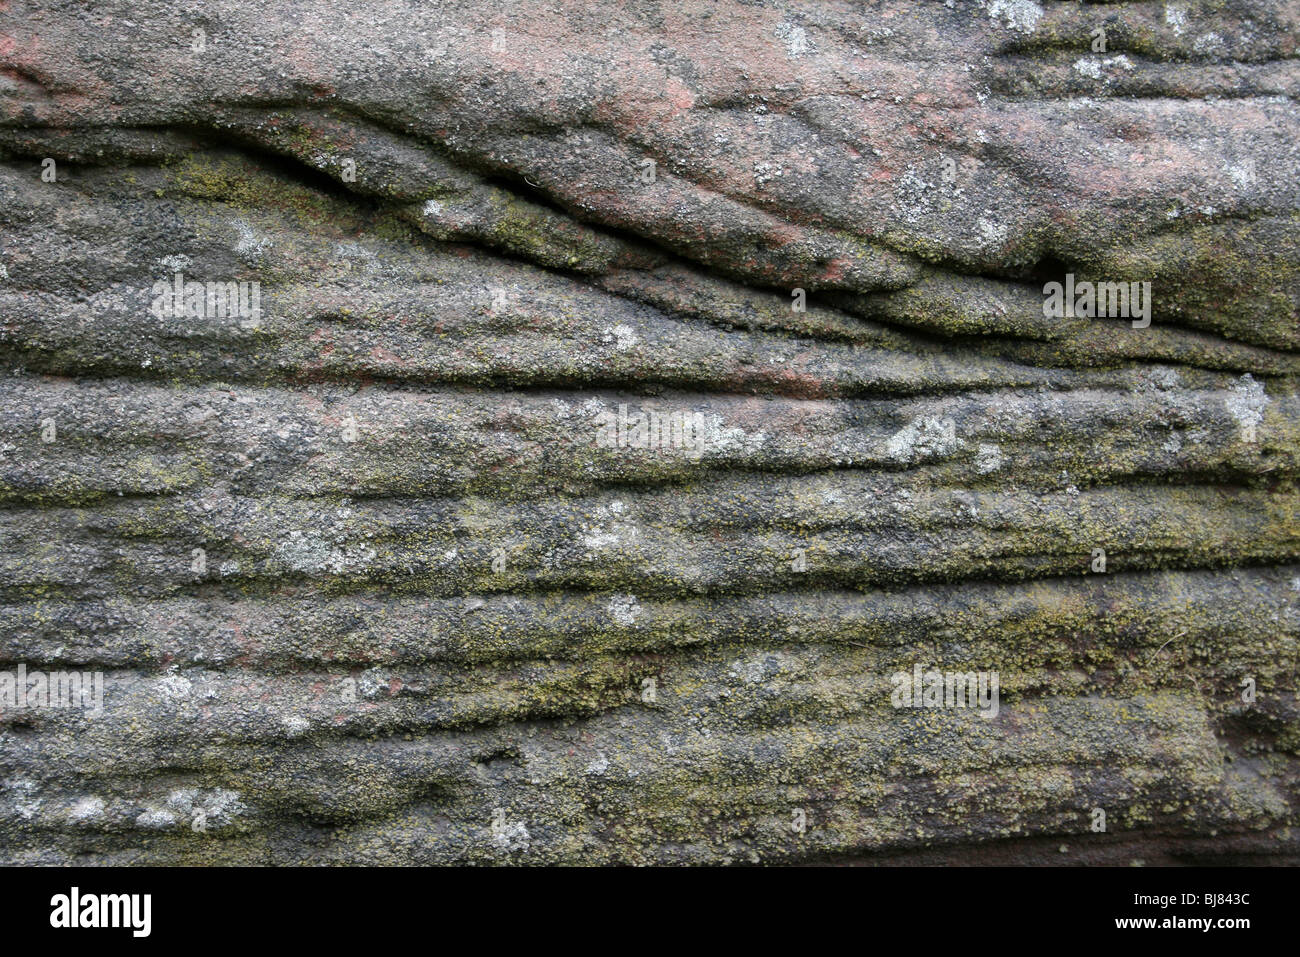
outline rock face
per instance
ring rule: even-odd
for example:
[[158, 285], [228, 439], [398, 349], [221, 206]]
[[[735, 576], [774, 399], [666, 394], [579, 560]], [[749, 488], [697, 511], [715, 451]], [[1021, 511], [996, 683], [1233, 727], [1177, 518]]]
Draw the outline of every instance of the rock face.
[[[1293, 0], [1095, 4], [1001, 0], [842, 3], [315, 0], [61, 3], [0, 0], [0, 855], [4, 863], [1300, 862], [1300, 492], [1300, 322], [1300, 5]], [[102, 707], [21, 705], [59, 672], [102, 676]], [[1126, 311], [1044, 310], [1051, 282], [1133, 293]], [[987, 697], [965, 701], [899, 695], [932, 673], [970, 675]]]

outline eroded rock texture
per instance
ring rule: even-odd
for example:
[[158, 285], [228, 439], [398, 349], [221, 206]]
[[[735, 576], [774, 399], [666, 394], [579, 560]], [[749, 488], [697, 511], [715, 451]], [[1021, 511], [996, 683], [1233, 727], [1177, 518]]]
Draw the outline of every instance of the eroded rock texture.
[[[104, 710], [7, 708], [0, 712], [0, 859], [7, 863], [756, 862], [806, 861], [1297, 862], [1300, 789], [1297, 302], [1300, 297], [1300, 4], [1292, 0], [1091, 4], [1021, 0], [781, 3], [265, 1], [53, 3], [0, 1], [0, 637], [5, 669], [102, 671]], [[915, 667], [999, 674], [1000, 710], [893, 708], [890, 675]], [[1152, 319], [1044, 317], [1043, 286], [1069, 274], [1078, 281], [1151, 282]], [[260, 315], [153, 308], [178, 272], [186, 282], [259, 283]], [[698, 445], [598, 441], [619, 409], [692, 426]]]

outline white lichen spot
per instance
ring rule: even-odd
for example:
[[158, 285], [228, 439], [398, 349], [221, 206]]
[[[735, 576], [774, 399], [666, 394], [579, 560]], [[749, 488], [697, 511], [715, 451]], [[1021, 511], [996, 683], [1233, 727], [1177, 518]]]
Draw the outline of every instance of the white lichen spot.
[[335, 245], [336, 258], [350, 265], [356, 263], [363, 272], [375, 272], [380, 270], [381, 264], [376, 254], [359, 243], [353, 242], [342, 242]]
[[[924, 178], [922, 170], [909, 164], [898, 179], [896, 189], [898, 201], [892, 208], [895, 215], [905, 222], [918, 223], [923, 216], [932, 216], [940, 204], [949, 201], [937, 184]], [[964, 191], [960, 188], [951, 191], [953, 195], [959, 195]]]
[[803, 27], [784, 21], [775, 27], [775, 35], [785, 43], [788, 56], [792, 58], [798, 58], [816, 51], [814, 46]]
[[756, 453], [764, 447], [769, 437], [766, 432], [748, 432], [741, 427], [727, 427], [722, 418], [716, 414], [708, 413], [700, 416], [696, 421], [695, 447], [694, 451], [697, 455], [746, 454]]
[[617, 351], [625, 351], [636, 345], [640, 340], [633, 329], [628, 325], [620, 323], [612, 327], [607, 327], [603, 332], [601, 338], [602, 343], [608, 344], [612, 343]]
[[1008, 233], [1008, 225], [998, 222], [982, 216], [976, 222], [978, 236], [977, 241], [980, 248], [985, 249], [997, 247], [1001, 245], [1006, 241]]
[[1131, 60], [1123, 53], [1114, 57], [1105, 58], [1095, 57], [1086, 57], [1078, 59], [1073, 65], [1073, 69], [1085, 77], [1096, 80], [1106, 79], [1108, 83], [1113, 79], [1105, 72], [1119, 69], [1132, 72], [1136, 68]]
[[182, 254], [173, 254], [163, 257], [158, 260], [158, 264], [164, 269], [171, 273], [179, 272], [183, 272], [191, 266], [192, 260], [188, 255]]
[[768, 682], [782, 671], [784, 666], [783, 656], [776, 653], [764, 652], [745, 659], [740, 659], [732, 662], [728, 670], [730, 674], [747, 684], [756, 684]]
[[617, 532], [606, 531], [601, 527], [584, 527], [582, 536], [582, 540], [585, 548], [592, 551], [600, 550], [611, 547], [620, 543], [622, 539]]
[[1165, 10], [1165, 21], [1172, 29], [1175, 35], [1181, 36], [1185, 31], [1187, 26], [1187, 7], [1183, 4], [1167, 4]]
[[29, 779], [18, 779], [11, 782], [8, 788], [14, 795], [14, 809], [23, 820], [30, 820], [40, 809], [43, 801], [37, 794], [37, 784]]
[[140, 814], [135, 820], [136, 826], [146, 829], [165, 829], [175, 825], [177, 820], [175, 815], [167, 811], [158, 809], [149, 809]]
[[424, 216], [435, 219], [441, 217], [444, 211], [443, 204], [434, 199], [430, 199], [425, 202], [422, 211]]
[[362, 545], [345, 545], [332, 543], [319, 533], [294, 530], [276, 546], [275, 556], [295, 572], [316, 573], [326, 571], [338, 575], [364, 571], [376, 557], [375, 549]]
[[264, 251], [272, 245], [269, 239], [260, 235], [246, 222], [242, 220], [235, 220], [234, 225], [239, 237], [236, 241], [235, 250], [237, 254], [246, 259], [255, 259], [260, 258]]
[[596, 511], [596, 517], [600, 520], [598, 524], [584, 526], [581, 533], [584, 546], [591, 552], [615, 546], [640, 535], [639, 528], [634, 524], [628, 523], [624, 518], [626, 507], [622, 501], [614, 500], [606, 506], [600, 506]]
[[1137, 382], [1137, 392], [1148, 392], [1152, 390], [1170, 391], [1182, 388], [1183, 384], [1178, 371], [1172, 367], [1164, 366], [1155, 366], [1140, 373]]
[[963, 445], [955, 434], [955, 424], [952, 419], [941, 419], [937, 417], [923, 417], [910, 423], [889, 439], [886, 446], [886, 454], [895, 461], [910, 464], [925, 458], [950, 455]]
[[170, 673], [159, 680], [158, 689], [163, 699], [173, 702], [189, 699], [193, 685], [189, 679], [178, 673]]
[[1222, 37], [1217, 32], [1210, 32], [1197, 37], [1193, 44], [1193, 51], [1198, 54], [1208, 56], [1221, 56], [1226, 50], [1226, 44]]
[[613, 596], [609, 602], [607, 608], [612, 618], [621, 625], [628, 626], [633, 625], [643, 611], [636, 597], [629, 594], [619, 594]]
[[392, 686], [390, 676], [384, 671], [376, 666], [361, 673], [357, 681], [357, 690], [364, 699], [372, 699], [383, 693], [387, 694]]
[[596, 758], [587, 765], [586, 773], [596, 775], [603, 775], [610, 765], [608, 758], [603, 753], [598, 753]]
[[978, 447], [976, 461], [976, 471], [981, 474], [986, 474], [996, 471], [1001, 468], [1004, 463], [1004, 458], [998, 445], [989, 443], [981, 443]]
[[200, 813], [206, 826], [219, 826], [230, 823], [237, 817], [246, 813], [247, 809], [237, 791], [217, 788], [213, 789], [183, 788], [171, 792], [166, 799], [167, 810], [156, 812], [174, 818], [177, 814], [183, 821], [192, 822]]
[[103, 816], [105, 809], [105, 803], [103, 799], [97, 796], [88, 796], [79, 799], [68, 812], [69, 819], [74, 822], [88, 821], [97, 819]]
[[300, 715], [288, 715], [281, 718], [281, 725], [284, 730], [287, 737], [292, 738], [300, 737], [310, 730], [310, 724], [305, 718]]
[[987, 11], [990, 18], [999, 19], [1008, 27], [1020, 32], [1033, 33], [1038, 22], [1044, 14], [1043, 8], [1032, 0], [989, 0]]
[[1073, 65], [1074, 70], [1084, 76], [1093, 79], [1101, 79], [1101, 67], [1098, 59], [1090, 57], [1077, 59]]
[[516, 821], [493, 827], [492, 832], [493, 844], [500, 850], [508, 852], [519, 851], [526, 851], [530, 845], [530, 835], [524, 823]]
[[1263, 385], [1247, 373], [1234, 384], [1224, 403], [1229, 413], [1237, 422], [1242, 432], [1252, 434], [1263, 419], [1263, 410], [1270, 401], [1265, 392]]
[[239, 792], [226, 789], [214, 789], [207, 796], [203, 803], [207, 810], [209, 819], [215, 818], [219, 823], [227, 821], [239, 816], [246, 814], [248, 809], [242, 801]]
[[1223, 168], [1236, 187], [1243, 190], [1255, 184], [1257, 178], [1254, 160], [1247, 160], [1239, 163], [1226, 163]]

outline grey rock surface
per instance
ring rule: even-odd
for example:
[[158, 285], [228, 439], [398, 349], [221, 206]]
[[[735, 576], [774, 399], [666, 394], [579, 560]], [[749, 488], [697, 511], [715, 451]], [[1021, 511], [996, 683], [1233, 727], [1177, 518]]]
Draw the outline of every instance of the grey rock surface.
[[[724, 863], [1300, 863], [1300, 399], [1295, 391], [1300, 333], [1300, 4], [1290, 0], [1090, 4], [1012, 0], [882, 3], [264, 2], [0, 2], [0, 862], [13, 864]], [[997, 709], [896, 707], [896, 677], [915, 670], [997, 675]], [[1149, 318], [1046, 315], [1047, 284], [1150, 283]], [[4, 674], [101, 674], [102, 709], [5, 702]]]

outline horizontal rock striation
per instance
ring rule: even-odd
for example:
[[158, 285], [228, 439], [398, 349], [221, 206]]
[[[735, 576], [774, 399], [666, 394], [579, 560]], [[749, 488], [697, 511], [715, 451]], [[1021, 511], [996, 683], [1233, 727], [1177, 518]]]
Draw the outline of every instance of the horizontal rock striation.
[[[1295, 0], [1149, 2], [481, 3], [330, 2], [65, 4], [0, 0], [0, 862], [8, 864], [1300, 863], [1300, 73]], [[898, 707], [897, 676], [931, 671], [996, 675], [997, 708]], [[1045, 285], [1149, 283], [1149, 317], [1047, 314]], [[97, 674], [102, 707], [33, 707], [4, 701], [5, 675]]]

